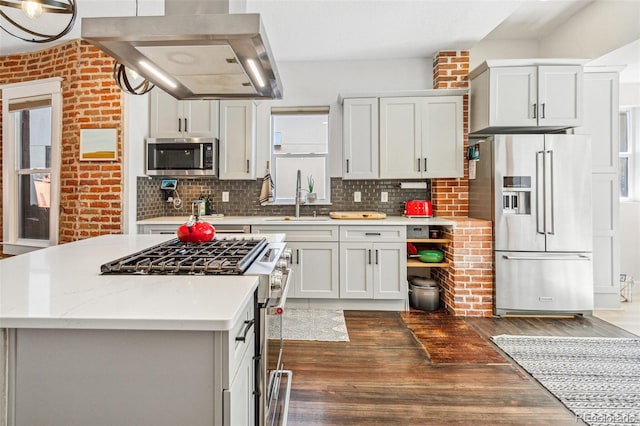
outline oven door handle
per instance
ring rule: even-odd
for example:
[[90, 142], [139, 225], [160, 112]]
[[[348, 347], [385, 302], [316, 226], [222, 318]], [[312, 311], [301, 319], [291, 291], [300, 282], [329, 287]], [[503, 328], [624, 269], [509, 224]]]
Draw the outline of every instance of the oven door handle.
[[283, 278], [286, 276], [286, 279], [283, 279], [283, 282], [280, 296], [278, 305], [272, 307], [268, 307], [266, 314], [269, 315], [282, 315], [286, 301], [293, 273], [291, 268], [287, 268], [285, 273], [283, 273]]

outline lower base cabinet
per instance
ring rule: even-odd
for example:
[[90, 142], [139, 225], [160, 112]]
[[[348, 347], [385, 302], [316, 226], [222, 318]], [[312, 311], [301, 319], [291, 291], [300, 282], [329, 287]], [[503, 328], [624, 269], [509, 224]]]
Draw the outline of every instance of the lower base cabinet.
[[340, 244], [340, 298], [372, 299], [405, 299], [407, 294], [406, 285], [406, 243], [377, 243], [345, 242]]
[[335, 299], [339, 297], [339, 280], [338, 243], [328, 242], [292, 242], [287, 244], [292, 250], [292, 268], [294, 276], [294, 286], [289, 293], [289, 297], [300, 298], [318, 298]]

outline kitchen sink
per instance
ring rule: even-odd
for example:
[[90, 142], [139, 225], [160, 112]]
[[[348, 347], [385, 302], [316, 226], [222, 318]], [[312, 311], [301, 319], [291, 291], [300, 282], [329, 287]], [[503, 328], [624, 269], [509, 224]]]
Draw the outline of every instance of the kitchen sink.
[[292, 216], [282, 216], [280, 217], [268, 217], [263, 220], [268, 221], [276, 221], [281, 222], [296, 221], [327, 221], [331, 219], [327, 216], [302, 216], [298, 217]]

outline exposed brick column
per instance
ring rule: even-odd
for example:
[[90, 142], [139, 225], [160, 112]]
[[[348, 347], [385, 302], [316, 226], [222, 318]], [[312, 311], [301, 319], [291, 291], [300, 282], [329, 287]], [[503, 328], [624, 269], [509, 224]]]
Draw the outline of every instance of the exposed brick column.
[[[16, 83], [55, 77], [62, 77], [63, 116], [61, 152], [59, 238], [60, 243], [101, 235], [122, 233], [122, 119], [121, 92], [112, 78], [113, 59], [96, 48], [80, 40], [76, 40], [58, 46], [29, 53], [0, 57], [0, 83]], [[80, 130], [90, 128], [117, 128], [117, 159], [113, 161], [79, 161]], [[0, 210], [0, 231], [2, 218]]]
[[[438, 216], [466, 217], [468, 213], [468, 162], [464, 160], [464, 174], [462, 178], [446, 178], [432, 179], [431, 199], [434, 205], [434, 214]], [[433, 62], [433, 75], [434, 89], [465, 89], [469, 88], [468, 74], [469, 70], [469, 51], [442, 51], [435, 56]], [[469, 120], [469, 103], [468, 95], [465, 95], [463, 101], [463, 128], [464, 146], [463, 155], [465, 155], [468, 144]]]

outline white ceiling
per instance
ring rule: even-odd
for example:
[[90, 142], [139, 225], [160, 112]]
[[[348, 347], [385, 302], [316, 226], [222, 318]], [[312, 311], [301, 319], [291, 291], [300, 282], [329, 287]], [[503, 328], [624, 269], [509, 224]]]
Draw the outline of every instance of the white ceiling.
[[[430, 58], [438, 50], [469, 49], [483, 39], [537, 39], [539, 35], [548, 33], [590, 2], [586, 0], [400, 0], [231, 0], [233, 10], [252, 12], [261, 14], [276, 61], [349, 60], [404, 58]], [[164, 0], [77, 0], [79, 16], [73, 31], [66, 38], [80, 38], [81, 16], [114, 16], [163, 15]], [[40, 49], [44, 45], [22, 42], [2, 32], [0, 36], [0, 56], [8, 54]]]

